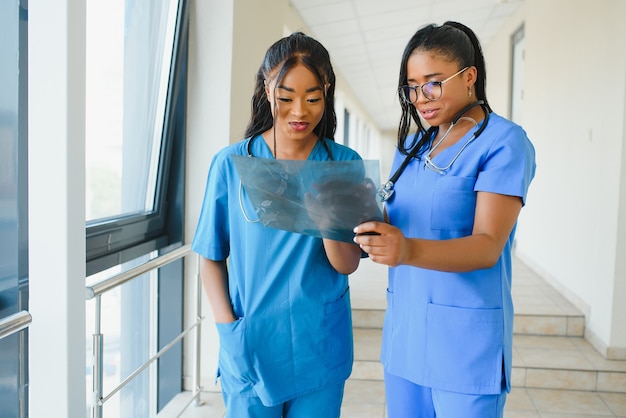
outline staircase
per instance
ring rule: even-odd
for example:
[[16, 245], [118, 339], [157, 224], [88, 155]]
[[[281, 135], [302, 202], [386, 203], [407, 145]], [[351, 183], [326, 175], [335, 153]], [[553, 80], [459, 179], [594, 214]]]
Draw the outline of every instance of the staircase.
[[[518, 260], [514, 260], [513, 295], [516, 311], [514, 329], [512, 391], [507, 397], [504, 418], [530, 418], [549, 417], [570, 418], [591, 417], [626, 417], [626, 361], [611, 361], [605, 359], [584, 340], [584, 316], [552, 288]], [[386, 418], [383, 370], [379, 360], [384, 313], [387, 277], [387, 268], [364, 258], [359, 268], [350, 278], [355, 344], [355, 358], [353, 372], [346, 384], [340, 418]], [[225, 415], [221, 396], [211, 384], [207, 384], [202, 397], [204, 406], [187, 408], [182, 418], [221, 418]], [[159, 414], [159, 418], [175, 417], [190, 400], [190, 391], [179, 395]]]
[[513, 295], [516, 311], [514, 322], [514, 345], [512, 383], [514, 387], [554, 389], [580, 391], [626, 393], [626, 361], [607, 360], [583, 338], [585, 321], [584, 315], [554, 289], [517, 259], [514, 263], [513, 288]]
[[[608, 361], [584, 339], [584, 315], [520, 261], [514, 259], [513, 296], [515, 306], [512, 387], [598, 392], [626, 393], [626, 361]], [[351, 280], [355, 345], [355, 359], [353, 373], [347, 385], [373, 384], [383, 380], [382, 366], [379, 361], [382, 328], [385, 305], [386, 269], [377, 267], [373, 263], [360, 267]]]

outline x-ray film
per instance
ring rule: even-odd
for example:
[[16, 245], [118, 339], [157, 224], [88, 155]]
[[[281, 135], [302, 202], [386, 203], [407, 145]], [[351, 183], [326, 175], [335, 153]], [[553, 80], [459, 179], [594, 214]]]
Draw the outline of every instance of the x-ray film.
[[279, 160], [233, 155], [232, 158], [241, 180], [239, 203], [245, 217], [252, 222], [259, 222], [264, 226], [298, 233], [348, 242], [352, 242], [354, 235], [353, 228], [364, 221], [383, 221], [382, 205], [376, 193], [380, 178], [379, 161], [374, 160], [323, 161], [303, 160]]

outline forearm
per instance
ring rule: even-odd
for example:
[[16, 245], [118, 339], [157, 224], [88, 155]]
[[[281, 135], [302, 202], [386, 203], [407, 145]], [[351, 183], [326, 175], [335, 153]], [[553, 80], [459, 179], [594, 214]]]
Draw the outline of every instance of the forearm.
[[478, 234], [461, 238], [441, 240], [407, 239], [407, 249], [405, 258], [402, 264], [434, 270], [452, 272], [464, 272], [493, 267], [498, 260], [502, 252], [502, 246], [487, 235]]
[[462, 272], [493, 267], [499, 259], [517, 219], [522, 206], [521, 198], [482, 192], [478, 195], [472, 234], [466, 237], [444, 240], [407, 239], [407, 248], [404, 259], [401, 263], [434, 270], [454, 272]]
[[326, 239], [323, 240], [325, 250], [328, 258], [331, 264], [339, 273], [346, 274], [352, 274], [358, 267], [361, 255], [361, 250], [356, 244]]
[[[354, 230], [356, 235], [355, 240], [369, 255], [372, 261], [390, 266], [407, 265], [434, 270], [453, 272], [463, 272], [492, 267], [499, 259], [517, 219], [522, 203], [519, 197], [480, 192], [478, 196], [472, 235], [455, 239], [434, 240], [407, 238], [396, 226], [378, 222], [368, 222], [357, 226]], [[373, 232], [378, 235], [364, 235]]]
[[225, 260], [219, 261], [215, 261], [200, 257], [200, 273], [204, 289], [207, 296], [214, 316], [215, 322], [220, 323], [227, 323], [232, 322], [236, 319], [229, 296], [228, 279], [228, 272]]

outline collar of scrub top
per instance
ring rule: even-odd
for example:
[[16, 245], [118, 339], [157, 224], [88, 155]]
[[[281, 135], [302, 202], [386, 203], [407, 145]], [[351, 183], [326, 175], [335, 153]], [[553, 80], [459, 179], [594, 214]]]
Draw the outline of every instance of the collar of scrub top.
[[[246, 148], [248, 157], [254, 157], [253, 153], [252, 152], [252, 145], [253, 141], [258, 135], [257, 136], [253, 136], [248, 139], [248, 142]], [[334, 159], [331, 151], [330, 148], [326, 142], [326, 138], [318, 138], [322, 143], [327, 152], [328, 155], [330, 160], [334, 162]]]
[[[388, 201], [394, 193], [394, 186], [397, 181], [409, 163], [411, 159], [415, 158], [419, 151], [417, 143], [405, 158], [400, 166], [389, 179], [387, 182], [382, 185], [378, 191], [379, 198], [384, 202]], [[483, 100], [477, 100], [464, 108], [457, 114], [451, 123], [451, 127], [459, 121], [463, 116], [463, 115], [476, 106], [481, 106], [485, 114], [484, 120], [481, 126], [474, 133], [470, 139], [460, 151], [462, 151], [468, 143], [477, 138], [483, 132], [487, 125], [490, 112]], [[425, 133], [431, 137], [436, 132], [437, 128], [432, 127]], [[452, 162], [458, 157], [459, 152]]]

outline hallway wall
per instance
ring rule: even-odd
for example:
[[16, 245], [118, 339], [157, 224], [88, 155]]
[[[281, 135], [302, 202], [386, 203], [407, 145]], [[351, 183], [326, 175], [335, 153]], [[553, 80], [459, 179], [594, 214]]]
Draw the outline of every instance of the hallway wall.
[[604, 0], [594, 3], [582, 0], [527, 0], [486, 50], [489, 79], [488, 92], [495, 111], [508, 115], [510, 60], [510, 36], [523, 24], [525, 28], [526, 52], [524, 70], [524, 126], [537, 151], [537, 175], [529, 193], [528, 205], [522, 210], [516, 244], [516, 254], [562, 292], [586, 314], [586, 336], [598, 350], [610, 358], [626, 359], [626, 329], [623, 325], [626, 318], [626, 260], [624, 256], [626, 233], [626, 173], [625, 129], [626, 95], [626, 36], [623, 23], [626, 16], [626, 2], [619, 0]]

